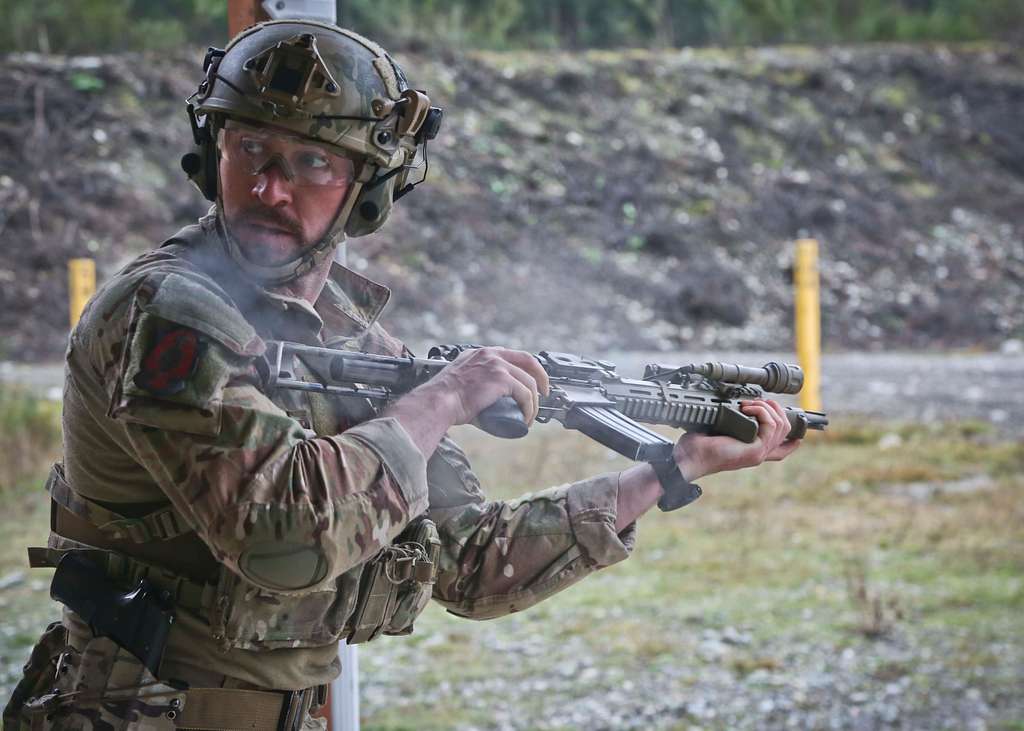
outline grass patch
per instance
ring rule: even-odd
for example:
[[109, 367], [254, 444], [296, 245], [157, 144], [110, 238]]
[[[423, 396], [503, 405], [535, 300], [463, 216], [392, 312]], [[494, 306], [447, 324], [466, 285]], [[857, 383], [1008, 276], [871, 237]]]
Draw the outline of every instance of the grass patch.
[[20, 675], [21, 667], [45, 626], [58, 616], [58, 607], [49, 601], [47, 594], [49, 570], [31, 571], [27, 565], [25, 548], [30, 545], [45, 545], [49, 526], [49, 505], [42, 487], [48, 465], [59, 456], [61, 438], [60, 405], [15, 388], [0, 383], [0, 493], [5, 507], [0, 517], [0, 575], [0, 642], [0, 706], [6, 702], [8, 692]]
[[35, 478], [59, 452], [61, 438], [60, 407], [58, 403], [40, 398], [18, 388], [0, 384], [0, 487], [0, 495]]

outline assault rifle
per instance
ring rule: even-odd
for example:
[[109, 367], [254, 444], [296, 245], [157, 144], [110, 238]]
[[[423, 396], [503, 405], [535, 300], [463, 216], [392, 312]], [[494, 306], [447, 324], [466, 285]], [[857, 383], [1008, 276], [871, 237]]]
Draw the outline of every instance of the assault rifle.
[[[711, 435], [726, 435], [750, 444], [757, 437], [758, 421], [740, 412], [740, 401], [760, 397], [765, 393], [798, 394], [803, 384], [803, 371], [796, 365], [770, 362], [759, 368], [723, 363], [674, 365], [648, 364], [641, 380], [620, 377], [611, 363], [558, 352], [543, 351], [535, 356], [550, 378], [550, 393], [540, 398], [538, 422], [558, 421], [566, 428], [579, 431], [629, 459], [663, 466], [671, 461], [675, 442], [637, 423], [664, 425]], [[426, 358], [384, 356], [278, 341], [269, 342], [267, 383], [270, 388], [288, 388], [368, 400], [379, 409], [436, 375], [463, 351], [478, 345], [445, 345], [433, 347]], [[504, 397], [480, 413], [475, 423], [486, 432], [502, 438], [524, 437], [528, 429], [522, 413], [512, 397]], [[823, 430], [829, 422], [825, 413], [786, 407], [791, 439], [803, 438], [808, 429]], [[662, 510], [672, 510], [699, 497], [699, 490], [687, 497], [665, 495], [659, 503]], [[299, 359], [313, 375], [299, 377], [295, 359]]]

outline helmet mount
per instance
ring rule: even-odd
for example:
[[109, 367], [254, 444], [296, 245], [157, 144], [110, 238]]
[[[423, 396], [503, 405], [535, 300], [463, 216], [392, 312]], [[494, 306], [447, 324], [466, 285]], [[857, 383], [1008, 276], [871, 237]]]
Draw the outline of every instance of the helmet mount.
[[289, 116], [302, 113], [322, 98], [337, 96], [340, 92], [340, 88], [333, 78], [317, 48], [316, 37], [311, 33], [301, 33], [247, 59], [242, 67], [251, 78], [258, 92], [260, 103], [273, 109], [274, 116]]

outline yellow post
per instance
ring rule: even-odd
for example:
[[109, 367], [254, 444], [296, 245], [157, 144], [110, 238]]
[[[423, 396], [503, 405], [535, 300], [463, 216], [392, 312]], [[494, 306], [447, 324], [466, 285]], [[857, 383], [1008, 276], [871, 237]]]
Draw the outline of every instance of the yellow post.
[[75, 258], [68, 261], [69, 282], [69, 303], [70, 325], [72, 329], [76, 326], [87, 301], [92, 297], [96, 288], [96, 273], [94, 260], [87, 258]]
[[796, 242], [796, 251], [794, 275], [796, 291], [795, 308], [796, 320], [795, 327], [797, 355], [804, 374], [804, 384], [800, 394], [800, 406], [806, 410], [821, 411], [820, 389], [821, 377], [820, 362], [821, 356], [820, 307], [819, 288], [818, 241], [814, 239], [801, 239]]

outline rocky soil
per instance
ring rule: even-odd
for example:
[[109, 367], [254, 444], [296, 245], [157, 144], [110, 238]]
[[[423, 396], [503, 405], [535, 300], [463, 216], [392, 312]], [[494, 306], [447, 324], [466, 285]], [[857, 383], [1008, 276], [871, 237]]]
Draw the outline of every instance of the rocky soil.
[[[538, 635], [538, 624], [523, 620], [504, 623], [499, 631], [473, 631], [479, 653], [501, 659], [494, 676], [455, 683], [396, 683], [392, 668], [428, 663], [429, 647], [415, 648], [406, 643], [387, 641], [361, 649], [362, 713], [371, 719], [404, 707], [413, 713], [432, 706], [477, 709], [484, 721], [458, 723], [459, 731], [497, 731], [591, 729], [595, 731], [655, 730], [784, 731], [915, 729], [923, 731], [1013, 731], [1024, 716], [1024, 700], [1015, 689], [1024, 675], [1024, 656], [1019, 643], [1006, 637], [979, 644], [954, 631], [902, 631], [883, 638], [851, 640], [839, 644], [789, 637], [761, 641], [734, 626], [708, 627], [697, 617], [674, 628], [665, 625], [671, 609], [652, 619], [652, 629], [693, 637], [690, 651], [653, 659], [646, 667], [626, 667], [595, 647], [571, 637], [558, 647]], [[984, 665], [965, 672], [962, 663], [984, 656]], [[450, 632], [462, 632], [461, 625], [450, 619], [445, 625]], [[615, 618], [607, 619], [612, 633]]]
[[[622, 349], [778, 348], [791, 342], [791, 240], [807, 235], [821, 239], [825, 343], [829, 348], [994, 347], [1024, 334], [1024, 212], [1024, 126], [1024, 54], [1017, 48], [939, 46], [560, 54], [422, 54], [400, 58], [413, 80], [448, 110], [443, 131], [430, 149], [429, 181], [401, 203], [383, 233], [349, 243], [349, 263], [397, 289], [387, 326], [412, 340], [471, 340], [594, 352]], [[181, 102], [197, 82], [199, 53], [174, 58], [127, 56], [78, 59], [9, 54], [0, 68], [6, 94], [0, 105], [0, 358], [22, 360], [59, 355], [66, 331], [65, 260], [70, 256], [95, 256], [106, 276], [134, 254], [153, 245], [206, 208], [176, 167], [189, 139]]]

